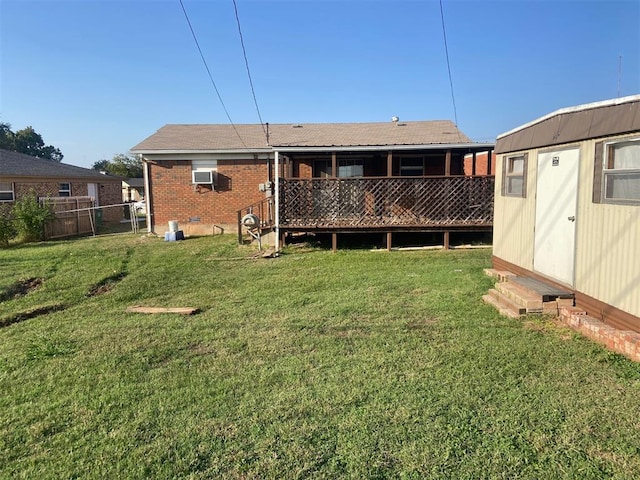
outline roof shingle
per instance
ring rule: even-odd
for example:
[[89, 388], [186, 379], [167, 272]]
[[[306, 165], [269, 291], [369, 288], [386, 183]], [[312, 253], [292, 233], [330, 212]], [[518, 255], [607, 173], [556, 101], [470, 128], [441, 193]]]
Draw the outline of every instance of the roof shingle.
[[430, 121], [369, 123], [269, 124], [269, 146], [261, 124], [242, 124], [233, 126], [229, 124], [172, 124], [166, 125], [134, 147], [132, 151], [140, 153], [158, 151], [204, 151], [282, 148], [287, 147], [335, 147], [370, 146], [448, 144], [472, 143], [472, 141], [449, 120]]
[[108, 176], [93, 170], [39, 158], [16, 152], [5, 150], [0, 150], [0, 177], [33, 177], [56, 178], [72, 179], [79, 178], [90, 180], [111, 181], [120, 181], [119, 177]]

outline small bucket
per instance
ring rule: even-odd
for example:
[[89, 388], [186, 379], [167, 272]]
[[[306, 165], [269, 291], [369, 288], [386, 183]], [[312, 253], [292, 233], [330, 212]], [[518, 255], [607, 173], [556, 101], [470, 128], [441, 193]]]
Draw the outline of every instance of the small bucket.
[[174, 220], [172, 220], [168, 222], [170, 232], [177, 232], [178, 230], [178, 221]]

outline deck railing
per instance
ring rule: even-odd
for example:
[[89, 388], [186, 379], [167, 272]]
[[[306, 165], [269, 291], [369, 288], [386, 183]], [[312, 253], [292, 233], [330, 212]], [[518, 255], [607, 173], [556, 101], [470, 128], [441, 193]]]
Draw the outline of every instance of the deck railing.
[[382, 177], [325, 179], [280, 179], [280, 227], [285, 228], [312, 228], [316, 229], [402, 227], [418, 228], [423, 227], [491, 227], [493, 220], [494, 176], [445, 176], [439, 177]]
[[258, 218], [260, 223], [259, 226], [260, 230], [264, 230], [271, 229], [275, 224], [275, 197], [268, 197], [258, 202], [243, 208], [237, 211], [237, 218], [238, 240], [241, 245], [242, 243], [242, 219], [245, 214], [255, 214]]

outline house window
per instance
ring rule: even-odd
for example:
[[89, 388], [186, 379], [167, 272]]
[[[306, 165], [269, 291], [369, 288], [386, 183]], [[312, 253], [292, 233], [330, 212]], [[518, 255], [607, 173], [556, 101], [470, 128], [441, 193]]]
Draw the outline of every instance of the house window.
[[603, 167], [603, 191], [605, 201], [612, 203], [627, 203], [640, 204], [640, 139], [606, 144], [606, 155]]
[[14, 201], [15, 197], [14, 198], [13, 183], [11, 182], [0, 182], [0, 202], [9, 202]]
[[69, 183], [60, 183], [59, 185], [59, 189], [58, 196], [61, 197], [70, 197], [71, 195], [71, 184]]
[[314, 178], [327, 178], [332, 176], [332, 164], [331, 160], [315, 160], [313, 163], [313, 172], [312, 174]]
[[525, 188], [527, 164], [527, 154], [509, 157], [503, 157], [504, 166], [503, 167], [503, 195], [519, 197], [526, 197]]
[[424, 176], [424, 160], [421, 156], [417, 158], [400, 158], [400, 176]]
[[344, 178], [347, 177], [360, 177], [364, 176], [364, 171], [363, 160], [359, 159], [350, 159], [348, 160], [339, 160], [338, 167], [338, 177]]

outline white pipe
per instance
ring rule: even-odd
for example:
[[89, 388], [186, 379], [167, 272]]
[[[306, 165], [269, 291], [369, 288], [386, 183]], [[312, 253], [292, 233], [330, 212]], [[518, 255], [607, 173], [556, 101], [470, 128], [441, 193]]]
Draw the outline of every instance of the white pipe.
[[148, 164], [146, 160], [140, 153], [139, 155], [142, 160], [143, 164], [143, 173], [145, 189], [145, 199], [146, 219], [147, 233], [152, 233], [153, 229], [153, 225], [151, 223], [151, 197], [150, 192], [149, 177]]
[[275, 151], [275, 201], [275, 229], [274, 229], [276, 237], [275, 240], [275, 252], [279, 252], [280, 248], [279, 222], [279, 184], [279, 152]]

